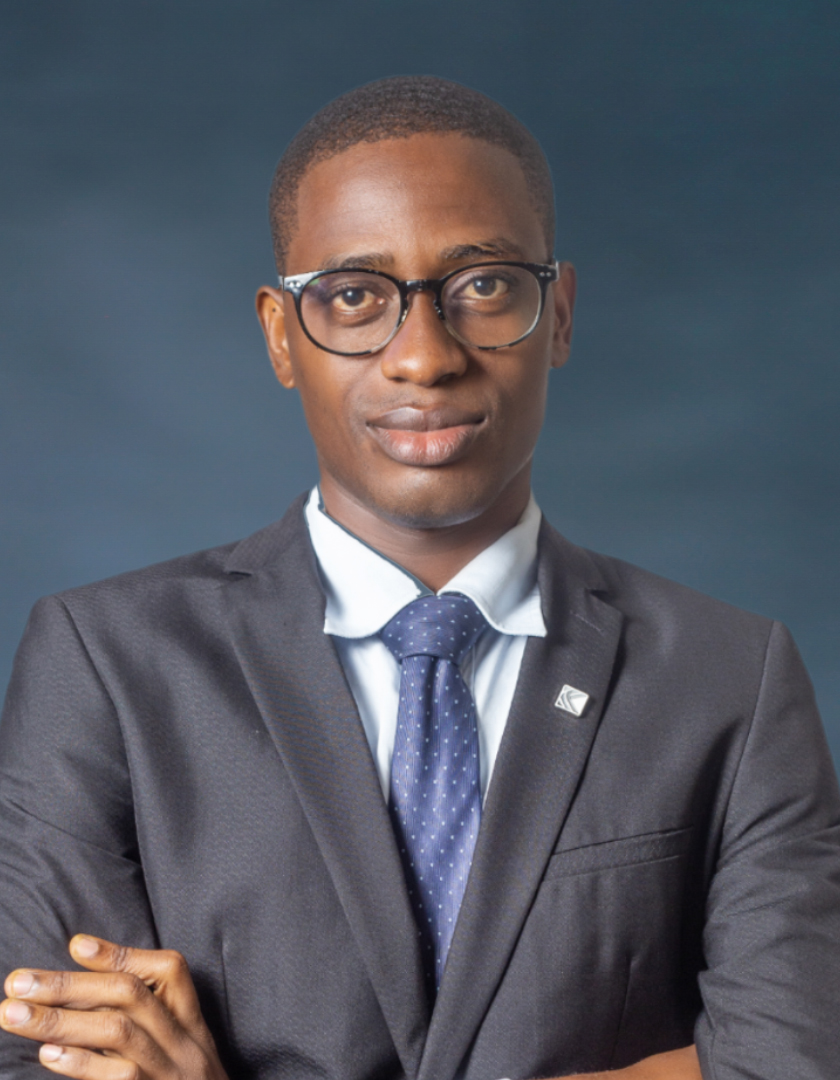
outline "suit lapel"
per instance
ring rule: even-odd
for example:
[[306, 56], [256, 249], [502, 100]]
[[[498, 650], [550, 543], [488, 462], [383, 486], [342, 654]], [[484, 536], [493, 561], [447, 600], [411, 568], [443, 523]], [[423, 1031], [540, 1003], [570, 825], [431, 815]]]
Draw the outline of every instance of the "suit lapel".
[[416, 1075], [427, 1030], [428, 1015], [417, 936], [393, 832], [367, 741], [332, 642], [323, 632], [324, 600], [303, 516], [303, 498], [293, 505], [283, 520], [240, 544], [229, 558], [224, 600], [235, 650], [267, 728], [291, 778], [364, 960], [398, 1053], [408, 1076]]
[[[437, 1080], [455, 1075], [482, 1022], [508, 962], [581, 779], [607, 696], [622, 624], [621, 614], [594, 595], [602, 584], [596, 568], [586, 553], [567, 543], [544, 523], [540, 539], [540, 586], [548, 637], [528, 640], [510, 714], [489, 789], [471, 871], [425, 1047], [418, 1080]], [[586, 708], [579, 719], [554, 706], [565, 683], [590, 695]]]

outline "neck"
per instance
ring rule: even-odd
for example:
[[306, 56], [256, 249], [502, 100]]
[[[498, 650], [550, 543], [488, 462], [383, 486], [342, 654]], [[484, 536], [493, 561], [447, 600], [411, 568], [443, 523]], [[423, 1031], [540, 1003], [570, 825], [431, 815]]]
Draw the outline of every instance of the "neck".
[[382, 517], [369, 507], [360, 504], [330, 478], [322, 475], [320, 487], [326, 511], [336, 521], [377, 551], [402, 567], [435, 593], [450, 581], [463, 567], [515, 525], [526, 509], [530, 495], [530, 476], [525, 475], [503, 492], [493, 504], [474, 518], [457, 524], [426, 528], [411, 527]]

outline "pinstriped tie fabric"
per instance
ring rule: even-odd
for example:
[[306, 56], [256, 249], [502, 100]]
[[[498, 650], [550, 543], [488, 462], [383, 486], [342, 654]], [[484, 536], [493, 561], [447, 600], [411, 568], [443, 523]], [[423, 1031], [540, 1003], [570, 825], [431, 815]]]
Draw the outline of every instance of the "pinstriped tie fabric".
[[415, 600], [400, 611], [381, 631], [382, 639], [401, 665], [400, 701], [390, 783], [389, 808], [418, 925], [428, 989], [432, 998], [439, 985], [465, 889], [480, 822], [481, 808], [477, 727], [474, 702], [458, 666], [488, 624], [474, 603], [465, 596], [455, 593]]

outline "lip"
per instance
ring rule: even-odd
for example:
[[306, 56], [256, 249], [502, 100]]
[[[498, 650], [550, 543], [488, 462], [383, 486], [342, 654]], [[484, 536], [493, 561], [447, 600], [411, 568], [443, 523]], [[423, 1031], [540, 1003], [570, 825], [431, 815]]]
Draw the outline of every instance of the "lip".
[[451, 463], [463, 456], [479, 434], [485, 418], [482, 414], [452, 405], [427, 408], [404, 406], [390, 410], [367, 422], [368, 429], [384, 451], [393, 461], [416, 467], [433, 467]]

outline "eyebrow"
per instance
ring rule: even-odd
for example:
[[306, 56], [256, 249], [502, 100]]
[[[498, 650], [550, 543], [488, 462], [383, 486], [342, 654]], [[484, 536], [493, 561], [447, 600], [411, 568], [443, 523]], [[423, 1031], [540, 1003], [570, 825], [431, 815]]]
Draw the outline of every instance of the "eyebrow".
[[384, 266], [393, 265], [394, 261], [393, 255], [377, 252], [369, 252], [356, 254], [334, 256], [326, 260], [322, 266], [322, 270], [361, 269], [380, 269]]
[[466, 244], [458, 245], [448, 248], [441, 252], [441, 257], [447, 261], [451, 261], [474, 257], [493, 256], [504, 258], [515, 258], [524, 261], [526, 256], [522, 248], [512, 241], [504, 237], [498, 237]]
[[[514, 242], [504, 237], [497, 237], [453, 246], [441, 251], [439, 256], [443, 262], [459, 261], [470, 258], [483, 258], [487, 257], [510, 258], [526, 261], [526, 255], [522, 248]], [[395, 260], [393, 255], [381, 252], [365, 252], [332, 256], [322, 263], [321, 270], [328, 271], [351, 269], [367, 269], [376, 270], [392, 266]]]

